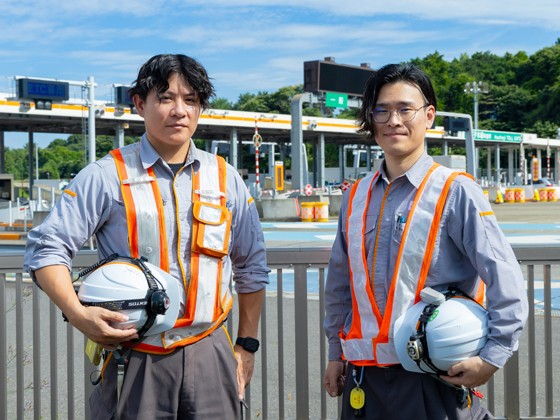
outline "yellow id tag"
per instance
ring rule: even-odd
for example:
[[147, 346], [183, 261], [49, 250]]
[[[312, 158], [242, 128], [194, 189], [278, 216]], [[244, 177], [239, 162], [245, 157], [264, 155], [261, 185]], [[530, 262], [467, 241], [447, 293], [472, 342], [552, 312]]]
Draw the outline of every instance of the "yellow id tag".
[[350, 404], [353, 409], [358, 410], [364, 407], [365, 403], [365, 393], [362, 388], [356, 387], [351, 390], [350, 397]]
[[86, 344], [85, 352], [89, 359], [95, 366], [99, 365], [99, 364], [101, 360], [101, 354], [103, 349], [102, 346], [94, 342], [90, 339], [89, 338]]

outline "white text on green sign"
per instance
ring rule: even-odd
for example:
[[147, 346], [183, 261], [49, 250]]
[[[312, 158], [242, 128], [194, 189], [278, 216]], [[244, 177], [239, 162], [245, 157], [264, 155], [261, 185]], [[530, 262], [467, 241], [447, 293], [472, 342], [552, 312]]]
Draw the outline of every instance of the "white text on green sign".
[[347, 108], [348, 99], [348, 95], [346, 94], [342, 94], [330, 92], [326, 92], [326, 101], [325, 103], [327, 107], [340, 108]]
[[502, 142], [517, 143], [521, 143], [523, 139], [523, 133], [503, 132], [493, 131], [477, 130], [473, 130], [474, 140], [477, 141], [487, 141]]

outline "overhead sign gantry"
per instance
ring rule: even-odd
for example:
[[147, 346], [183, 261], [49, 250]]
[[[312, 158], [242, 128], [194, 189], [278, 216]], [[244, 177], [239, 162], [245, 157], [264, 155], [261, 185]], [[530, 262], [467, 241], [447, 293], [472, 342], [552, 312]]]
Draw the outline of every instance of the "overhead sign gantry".
[[[339, 107], [359, 107], [366, 83], [375, 72], [367, 63], [363, 63], [359, 66], [337, 64], [332, 57], [328, 57], [324, 60], [320, 60], [304, 62], [304, 93], [293, 96], [290, 108], [291, 116], [292, 169], [292, 186], [301, 192], [307, 181], [307, 163], [305, 159], [306, 154], [304, 149], [302, 127], [302, 113], [303, 103], [318, 103], [324, 100], [326, 106]], [[322, 144], [319, 149], [323, 150]], [[320, 176], [321, 181], [324, 176]], [[321, 150], [320, 154], [325, 153]]]
[[17, 98], [21, 100], [30, 100], [35, 102], [35, 109], [52, 110], [52, 103], [67, 101], [69, 98], [69, 83], [55, 80], [37, 79], [25, 78], [16, 78], [17, 82]]

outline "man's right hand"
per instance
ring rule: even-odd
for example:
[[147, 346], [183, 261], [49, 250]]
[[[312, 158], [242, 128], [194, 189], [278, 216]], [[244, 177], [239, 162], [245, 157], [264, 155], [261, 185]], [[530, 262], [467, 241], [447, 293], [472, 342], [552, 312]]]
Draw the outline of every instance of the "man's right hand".
[[83, 306], [71, 315], [67, 314], [69, 322], [86, 336], [103, 347], [108, 350], [115, 350], [120, 343], [129, 341], [138, 338], [137, 330], [133, 327], [126, 329], [114, 328], [110, 323], [127, 322], [129, 317], [121, 313], [98, 307], [85, 307]]
[[61, 265], [45, 266], [34, 272], [37, 281], [43, 290], [49, 297], [61, 310], [66, 316], [71, 324], [82, 332], [85, 336], [109, 350], [114, 350], [120, 343], [132, 340], [138, 337], [136, 329], [121, 329], [112, 327], [111, 323], [124, 322], [128, 320], [127, 316], [121, 313], [98, 307], [86, 307], [81, 304], [74, 289], [68, 269]]
[[346, 363], [342, 361], [333, 360], [328, 362], [327, 368], [325, 374], [324, 381], [324, 385], [327, 392], [331, 397], [337, 397], [341, 395], [344, 387], [345, 377]]

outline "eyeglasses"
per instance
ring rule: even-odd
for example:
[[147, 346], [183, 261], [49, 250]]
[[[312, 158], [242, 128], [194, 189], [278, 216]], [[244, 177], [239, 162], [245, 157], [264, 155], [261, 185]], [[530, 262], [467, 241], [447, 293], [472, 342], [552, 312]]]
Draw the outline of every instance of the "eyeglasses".
[[429, 106], [429, 103], [416, 109], [408, 107], [404, 107], [394, 110], [390, 110], [382, 108], [378, 108], [374, 109], [371, 113], [373, 117], [374, 123], [387, 123], [390, 119], [393, 112], [396, 113], [402, 122], [406, 122], [410, 121], [415, 118], [416, 115], [419, 110]]

